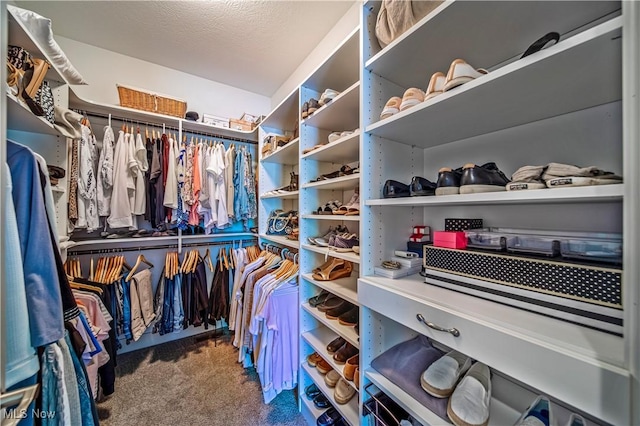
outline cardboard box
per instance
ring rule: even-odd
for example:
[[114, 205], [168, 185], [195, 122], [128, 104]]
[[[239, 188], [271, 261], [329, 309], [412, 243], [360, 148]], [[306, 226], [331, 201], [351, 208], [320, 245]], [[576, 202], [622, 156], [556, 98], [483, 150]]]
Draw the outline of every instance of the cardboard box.
[[229, 127], [234, 130], [247, 131], [251, 131], [255, 127], [254, 123], [242, 120], [233, 119], [229, 119]]
[[455, 249], [466, 249], [467, 245], [467, 240], [465, 232], [434, 231], [434, 246], [439, 247]]
[[216, 116], [208, 114], [203, 114], [202, 119], [202, 123], [203, 123], [219, 127], [228, 128], [230, 127], [230, 120], [226, 118]]

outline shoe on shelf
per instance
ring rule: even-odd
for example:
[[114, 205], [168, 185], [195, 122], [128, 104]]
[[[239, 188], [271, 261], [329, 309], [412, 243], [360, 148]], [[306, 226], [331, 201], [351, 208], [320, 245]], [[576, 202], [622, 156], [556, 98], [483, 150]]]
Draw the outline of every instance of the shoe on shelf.
[[576, 413], [572, 413], [569, 419], [566, 424], [566, 426], [586, 426], [587, 424], [584, 418], [580, 415]]
[[476, 362], [469, 369], [455, 389], [449, 399], [447, 407], [447, 413], [450, 420], [457, 426], [485, 426], [489, 423], [490, 404], [492, 388], [491, 383], [490, 371], [488, 367], [480, 362]]
[[[344, 301], [340, 298], [334, 295], [331, 295], [322, 303], [317, 306], [317, 309], [321, 312], [325, 312], [338, 306]], [[331, 258], [331, 262], [332, 260], [336, 258]]]
[[391, 198], [410, 197], [410, 190], [409, 186], [403, 183], [393, 180], [387, 180], [384, 185], [383, 192], [383, 198]]
[[551, 404], [549, 399], [541, 395], [532, 402], [522, 414], [514, 426], [548, 426], [555, 425], [555, 421], [553, 421], [552, 416]]
[[301, 115], [302, 119], [303, 119], [307, 118], [309, 114], [308, 113], [309, 104], [308, 102], [304, 102], [301, 111]]
[[321, 237], [308, 237], [308, 242], [313, 245], [321, 245], [315, 240], [327, 241], [331, 235], [335, 235], [337, 232], [337, 228], [330, 226], [329, 229], [325, 235]]
[[338, 321], [341, 325], [350, 326], [354, 326], [358, 324], [359, 318], [359, 306], [353, 306], [352, 308], [344, 313], [338, 317]]
[[415, 175], [412, 179], [410, 186], [410, 196], [431, 196], [435, 195], [435, 191], [437, 185], [424, 178]]
[[462, 59], [455, 59], [451, 64], [446, 77], [446, 81], [443, 89], [445, 92], [489, 73], [486, 70], [481, 68], [476, 70]]
[[[335, 211], [334, 210], [333, 214], [338, 215], [349, 215], [350, 212], [357, 212], [355, 214], [359, 214], [359, 209], [360, 201], [359, 192], [355, 191], [348, 203], [343, 205]], [[354, 215], [354, 213], [350, 214]]]
[[381, 113], [380, 118], [382, 120], [387, 118], [399, 112], [402, 101], [402, 99], [396, 96], [389, 99], [385, 105]]
[[334, 394], [334, 398], [336, 403], [342, 405], [347, 404], [353, 397], [356, 393], [356, 390], [344, 379], [340, 377], [340, 378], [335, 387]]
[[330, 201], [326, 203], [324, 207], [319, 207], [317, 211], [317, 214], [326, 215], [332, 215], [334, 211], [338, 210], [342, 205], [342, 204], [343, 203], [338, 200], [333, 200], [335, 201]]
[[444, 91], [444, 86], [446, 81], [446, 77], [444, 73], [440, 72], [435, 72], [431, 77], [426, 91], [424, 100], [426, 101], [443, 93]]
[[342, 136], [341, 132], [333, 132], [329, 134], [328, 138], [328, 142], [331, 143], [336, 141], [342, 137]]
[[437, 195], [446, 195], [459, 194], [460, 190], [460, 182], [462, 175], [463, 168], [452, 169], [447, 167], [444, 167], [439, 170], [435, 193]]
[[359, 350], [354, 346], [347, 341], [340, 349], [333, 354], [333, 358], [336, 363], [341, 364], [345, 364], [347, 360], [357, 354], [359, 354]]
[[334, 250], [338, 252], [352, 252], [354, 246], [359, 246], [359, 240], [357, 234], [336, 234], [333, 239], [333, 244], [330, 243], [330, 247]]
[[341, 93], [337, 91], [332, 89], [327, 88], [321, 95], [319, 101], [318, 100], [319, 105], [323, 106], [329, 103], [336, 97]]
[[333, 340], [328, 344], [326, 348], [328, 352], [332, 354], [334, 353], [338, 350], [346, 343], [345, 339], [341, 337], [337, 337], [337, 338]]
[[551, 32], [537, 40], [529, 46], [520, 59], [530, 55], [539, 51], [545, 48], [558, 43], [560, 39], [560, 34], [556, 32]]
[[321, 394], [321, 392], [317, 386], [313, 382], [312, 384], [306, 387], [304, 392], [308, 399], [314, 399], [317, 395]]
[[323, 375], [328, 373], [328, 372], [334, 370], [331, 366], [326, 360], [322, 359], [316, 364], [316, 368], [319, 373]]
[[400, 107], [400, 111], [403, 111], [421, 103], [424, 101], [424, 93], [421, 89], [415, 88], [409, 88], [404, 93]]
[[313, 98], [312, 98], [307, 102], [309, 102], [308, 113], [309, 117], [311, 115], [321, 107], [318, 102], [318, 101]]
[[332, 309], [325, 311], [325, 315], [327, 319], [334, 320], [338, 320], [339, 317], [352, 309], [354, 305], [346, 301], [342, 301], [344, 302], [338, 306], [337, 306]]
[[357, 354], [349, 358], [346, 363], [343, 370], [344, 376], [346, 380], [353, 381], [354, 377], [355, 371], [359, 364], [359, 354]]
[[323, 289], [319, 294], [315, 296], [308, 299], [309, 305], [312, 307], [316, 307], [323, 302], [332, 294], [327, 291]]
[[503, 172], [499, 170], [495, 163], [491, 162], [481, 166], [477, 166], [471, 163], [464, 164], [460, 185], [460, 194], [482, 193], [489, 192], [497, 192], [506, 190], [506, 185], [510, 182]]
[[316, 422], [317, 426], [335, 426], [342, 420], [342, 416], [340, 414], [335, 408], [331, 407], [331, 408], [327, 410], [317, 418]]
[[[319, 272], [313, 272], [312, 278], [318, 281], [332, 281], [341, 278], [349, 277], [352, 273], [353, 267], [352, 263], [342, 259], [332, 258], [332, 262], [326, 267]], [[328, 306], [328, 301], [323, 304], [318, 306], [319, 310], [324, 311], [320, 308], [324, 306]], [[323, 309], [325, 312], [335, 306]]]
[[359, 391], [360, 388], [360, 381], [359, 372], [360, 374], [359, 366], [356, 366], [354, 373], [354, 380], [353, 378], [354, 384]]
[[446, 398], [452, 394], [459, 379], [470, 368], [472, 361], [469, 357], [459, 352], [452, 350], [440, 358], [435, 361], [425, 370], [420, 379], [422, 388], [429, 394], [437, 398]]
[[332, 388], [335, 387], [338, 382], [341, 378], [340, 374], [337, 370], [333, 370], [329, 372], [324, 376], [324, 379], [325, 383], [328, 387]]
[[546, 169], [542, 175], [542, 179], [546, 182], [546, 187], [553, 188], [568, 186], [586, 186], [622, 183], [622, 177], [618, 176], [611, 172], [605, 171], [594, 166], [586, 167], [582, 168], [577, 166], [558, 163], [549, 163]]
[[308, 365], [312, 367], [316, 367], [317, 363], [321, 361], [323, 359], [322, 358], [318, 353], [314, 352], [315, 353], [310, 354], [307, 358]]
[[324, 394], [321, 393], [314, 397], [313, 402], [316, 407], [320, 409], [322, 409], [327, 408], [331, 406], [331, 404], [329, 400]]
[[542, 178], [542, 175], [547, 167], [545, 166], [522, 166], [511, 176], [511, 182], [506, 185], [507, 191], [521, 190], [540, 189], [546, 188], [546, 185]]

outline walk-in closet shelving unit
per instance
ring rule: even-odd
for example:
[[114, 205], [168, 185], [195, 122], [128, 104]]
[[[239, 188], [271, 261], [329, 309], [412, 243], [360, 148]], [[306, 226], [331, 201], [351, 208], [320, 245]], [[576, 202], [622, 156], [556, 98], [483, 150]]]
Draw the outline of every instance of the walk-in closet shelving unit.
[[[259, 160], [259, 222], [258, 226], [261, 239], [287, 247], [298, 248], [300, 243], [296, 240], [290, 240], [284, 236], [267, 234], [269, 214], [273, 211], [279, 209], [285, 211], [298, 210], [299, 191], [295, 190], [278, 193], [269, 192], [291, 184], [291, 173], [299, 174], [299, 137], [294, 137], [299, 118], [299, 89], [295, 88], [261, 123], [259, 129], [260, 148], [258, 152]], [[270, 135], [291, 136], [290, 141], [284, 145], [266, 155], [262, 155], [262, 148], [265, 143], [265, 139]]]
[[[296, 112], [300, 118], [300, 181], [299, 213], [300, 217], [300, 300], [301, 364], [299, 384], [301, 390], [312, 383], [316, 384], [348, 422], [353, 425], [359, 424], [359, 396], [355, 396], [345, 405], [335, 404], [333, 389], [327, 387], [321, 375], [307, 364], [306, 357], [316, 351], [342, 375], [344, 366], [336, 364], [325, 346], [340, 335], [358, 348], [359, 344], [354, 328], [339, 324], [337, 320], [328, 320], [324, 314], [308, 304], [308, 299], [324, 289], [352, 303], [357, 304], [356, 283], [359, 272], [359, 256], [352, 252], [340, 253], [308, 243], [308, 238], [322, 236], [327, 233], [330, 226], [344, 225], [353, 233], [360, 234], [360, 216], [317, 215], [317, 210], [334, 199], [346, 204], [360, 185], [360, 173], [349, 174], [331, 179], [316, 180], [322, 175], [338, 170], [343, 166], [355, 167], [359, 162], [359, 131], [327, 144], [330, 132], [355, 131], [359, 126], [359, 102], [360, 94], [359, 71], [359, 29], [355, 29], [301, 85], [299, 92], [299, 104]], [[319, 281], [313, 278], [312, 270], [324, 263], [329, 256], [351, 261], [354, 267], [351, 277], [330, 281]], [[333, 100], [305, 118], [301, 117], [301, 106], [311, 98], [319, 100], [326, 88], [341, 92]], [[319, 412], [301, 391], [301, 410], [308, 422], [314, 425]], [[304, 151], [321, 144], [326, 144], [309, 152]]]
[[[494, 376], [490, 424], [512, 424], [538, 393], [552, 397], [557, 424], [564, 424], [572, 411], [582, 413], [590, 423], [637, 424], [638, 420], [638, 389], [638, 306], [637, 225], [639, 191], [637, 133], [621, 126], [637, 119], [638, 37], [638, 9], [632, 2], [445, 2], [383, 50], [374, 35], [380, 1], [363, 4], [362, 124], [361, 151], [364, 179], [361, 190], [365, 203], [362, 215], [362, 259], [357, 298], [360, 302], [364, 384], [372, 382], [424, 424], [438, 424], [444, 421], [370, 367], [371, 361], [390, 347], [419, 333], [428, 336], [437, 347], [455, 349], [491, 367]], [[423, 225], [442, 231], [445, 217], [483, 218], [485, 226], [572, 231], [623, 232], [624, 244], [623, 300], [624, 312], [624, 337], [600, 331], [427, 284], [419, 275], [393, 280], [373, 275], [373, 268], [392, 255], [393, 249], [404, 249], [412, 226]], [[624, 184], [608, 186], [391, 199], [382, 199], [382, 187], [388, 178], [408, 183], [413, 175], [436, 181], [439, 167], [459, 167], [466, 163], [483, 164], [492, 160], [508, 176], [521, 166], [556, 162], [598, 167], [624, 175]], [[378, 118], [387, 100], [413, 86], [425, 90], [431, 75], [438, 70], [445, 73], [455, 58], [489, 70], [489, 74], [383, 120]], [[533, 41], [553, 30], [561, 34], [560, 43], [520, 60], [520, 56]], [[417, 313], [438, 326], [459, 329], [459, 337], [429, 328], [415, 318]]]

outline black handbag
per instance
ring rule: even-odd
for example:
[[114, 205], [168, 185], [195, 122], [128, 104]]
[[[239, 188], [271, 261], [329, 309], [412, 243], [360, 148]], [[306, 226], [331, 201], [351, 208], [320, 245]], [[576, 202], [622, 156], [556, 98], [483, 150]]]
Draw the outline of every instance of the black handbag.
[[294, 229], [298, 227], [298, 212], [293, 210], [286, 212], [280, 209], [271, 211], [267, 224], [267, 234], [285, 236], [291, 234]]

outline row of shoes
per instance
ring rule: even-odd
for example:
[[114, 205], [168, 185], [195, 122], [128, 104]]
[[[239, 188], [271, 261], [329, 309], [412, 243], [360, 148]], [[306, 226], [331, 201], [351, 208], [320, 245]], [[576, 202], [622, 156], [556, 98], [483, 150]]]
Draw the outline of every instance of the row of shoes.
[[[308, 399], [312, 400], [315, 406], [320, 409], [329, 408], [316, 419], [317, 426], [345, 426], [349, 424], [346, 421], [331, 403], [329, 399], [320, 391], [316, 384], [311, 384], [305, 388], [305, 394]], [[339, 394], [338, 389], [338, 384], [340, 384], [340, 389], [344, 388], [344, 384], [338, 381], [334, 386], [334, 394]], [[349, 387], [348, 383], [344, 383]]]
[[342, 202], [338, 200], [333, 200], [328, 202], [323, 206], [318, 207], [315, 214], [324, 215], [337, 215], [352, 216], [359, 215], [360, 211], [360, 201], [359, 190], [356, 188], [355, 192], [347, 204], [342, 204]]
[[310, 98], [308, 101], [304, 102], [301, 111], [301, 115], [302, 119], [304, 119], [316, 112], [320, 108], [326, 105], [332, 101], [336, 97], [341, 93], [337, 91], [332, 89], [327, 88], [321, 95], [320, 99]]
[[622, 183], [622, 177], [594, 166], [588, 167], [582, 167], [558, 163], [550, 163], [544, 166], [525, 166], [518, 169], [509, 180], [493, 161], [480, 166], [470, 163], [456, 169], [446, 167], [439, 169], [437, 182], [434, 183], [422, 177], [414, 176], [410, 185], [393, 180], [386, 181], [383, 190], [383, 198], [392, 198], [418, 196], [464, 194], [492, 192], [553, 188], [572, 186], [586, 186]]
[[[323, 247], [327, 247], [331, 250], [344, 253], [347, 252], [352, 252], [359, 254], [360, 250], [358, 234], [346, 232], [337, 232], [338, 227], [334, 228], [330, 227], [329, 231], [322, 237], [307, 238], [311, 244]], [[342, 265], [328, 264], [332, 261], [329, 261], [316, 269], [323, 271], [327, 268], [331, 267], [332, 268], [340, 267]], [[333, 270], [327, 271], [327, 275], [335, 273], [340, 278], [344, 276], [350, 276], [351, 270], [346, 271], [349, 275], [343, 275], [340, 271]], [[348, 229], [343, 225], [339, 225], [344, 229]]]
[[303, 150], [303, 154], [306, 154], [324, 146], [331, 143], [337, 142], [337, 141], [352, 135], [360, 130], [357, 127], [355, 130], [351, 130], [338, 132], [333, 132], [328, 135], [327, 142], [323, 142], [315, 145], [309, 148]]
[[[359, 331], [358, 327], [359, 315], [359, 307], [348, 302], [340, 298], [325, 290], [323, 290], [318, 295], [311, 297], [308, 301], [310, 306], [316, 308], [321, 312], [324, 312], [326, 317], [331, 320], [337, 320], [342, 325], [349, 327], [354, 327], [357, 334]], [[346, 357], [341, 361], [336, 358], [336, 362], [341, 363], [349, 357]], [[352, 345], [348, 347], [351, 351]], [[343, 339], [343, 343], [346, 343]]]
[[290, 174], [290, 184], [264, 193], [263, 192], [262, 196], [271, 195], [280, 195], [299, 190], [299, 175], [292, 171]]
[[309, 182], [317, 182], [336, 178], [340, 177], [359, 173], [359, 165], [353, 168], [348, 165], [343, 165], [340, 169], [329, 173], [323, 174]]
[[489, 72], [481, 68], [475, 69], [470, 65], [461, 59], [455, 59], [451, 64], [446, 76], [441, 72], [436, 72], [431, 77], [426, 92], [418, 88], [410, 88], [405, 91], [402, 98], [395, 96], [389, 99], [381, 112], [380, 119], [385, 119], [397, 113], [408, 109], [468, 82], [478, 78]]
[[[343, 371], [344, 377], [337, 371], [323, 358], [315, 352], [307, 357], [307, 362], [311, 367], [315, 367], [319, 373], [323, 375], [325, 384], [330, 388], [334, 388], [334, 398], [335, 402], [341, 405], [347, 404], [353, 397], [356, 393], [355, 387], [359, 376], [359, 355], [357, 352], [347, 360], [343, 362], [344, 366]], [[319, 408], [326, 408], [321, 405], [330, 403], [323, 394], [319, 401], [314, 400], [314, 404]], [[349, 381], [354, 382], [353, 386], [349, 384]]]
[[[488, 74], [487, 70], [480, 68], [475, 68], [462, 59], [454, 59], [450, 65], [446, 75], [442, 72], [435, 72], [431, 77], [425, 92], [418, 88], [410, 88], [406, 90], [402, 98], [396, 96], [389, 99], [380, 115], [381, 120], [389, 117], [401, 111], [403, 111], [466, 83]], [[521, 58], [531, 55], [551, 45], [559, 42], [561, 36], [556, 32], [551, 32], [532, 43], [523, 54]]]

